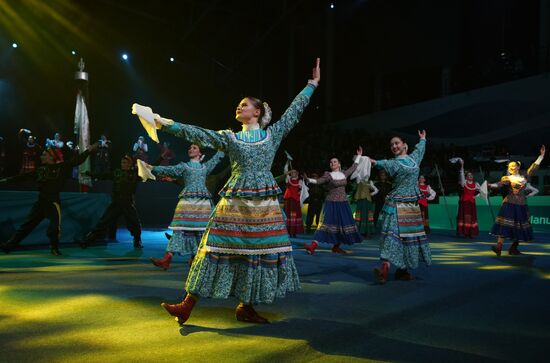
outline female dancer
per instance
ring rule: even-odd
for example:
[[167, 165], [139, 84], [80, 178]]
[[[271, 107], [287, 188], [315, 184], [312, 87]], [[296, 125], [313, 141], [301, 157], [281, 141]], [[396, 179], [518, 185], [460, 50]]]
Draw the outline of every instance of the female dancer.
[[354, 214], [354, 218], [356, 222], [359, 233], [363, 235], [366, 239], [373, 231], [373, 212], [372, 207], [373, 198], [379, 191], [374, 184], [372, 180], [368, 181], [367, 180], [356, 183], [356, 190], [354, 194], [354, 199], [356, 202], [356, 209]]
[[277, 196], [282, 194], [270, 170], [274, 156], [284, 136], [296, 125], [320, 79], [320, 67], [318, 58], [312, 79], [294, 100], [278, 122], [270, 126], [271, 111], [266, 103], [252, 97], [245, 97], [236, 108], [236, 119], [244, 125], [242, 131], [235, 133], [229, 130], [214, 131], [179, 123], [156, 116], [157, 128], [201, 145], [224, 151], [229, 157], [232, 169], [232, 175], [221, 191], [221, 199], [215, 208], [203, 237], [186, 281], [187, 296], [180, 304], [161, 304], [181, 325], [187, 320], [199, 297], [226, 298], [233, 295], [241, 301], [236, 310], [236, 320], [257, 323], [268, 323], [253, 308], [253, 304], [270, 303], [277, 297], [284, 297], [286, 293], [300, 289], [299, 278], [292, 255], [292, 248]]
[[419, 166], [424, 155], [426, 139], [426, 131], [417, 131], [420, 139], [413, 152], [408, 156], [407, 151], [408, 147], [401, 137], [393, 137], [390, 141], [390, 148], [396, 158], [388, 160], [370, 160], [376, 167], [384, 168], [390, 176], [394, 178], [394, 187], [388, 195], [381, 214], [382, 222], [382, 233], [380, 257], [382, 261], [381, 267], [374, 269], [375, 278], [380, 283], [386, 283], [391, 263], [397, 266], [395, 279], [407, 281], [414, 279], [407, 269], [417, 268], [420, 260], [431, 265], [431, 251], [424, 228], [418, 202], [423, 196], [418, 187]]
[[[342, 172], [340, 163], [337, 158], [332, 158], [330, 161], [331, 172], [327, 172], [321, 177], [317, 179], [307, 178], [308, 182], [314, 184], [327, 184], [328, 193], [325, 200], [321, 214], [320, 222], [314, 234], [312, 244], [305, 244], [305, 248], [309, 254], [313, 254], [319, 243], [327, 243], [333, 245], [332, 252], [337, 253], [347, 253], [340, 247], [341, 243], [348, 244], [361, 243], [363, 238], [358, 232], [345, 191], [345, 187], [347, 183], [347, 178], [354, 172], [358, 165], [360, 157], [356, 157], [352, 166], [346, 170]], [[360, 146], [355, 153], [359, 156], [362, 156], [362, 149]]]
[[514, 241], [508, 251], [509, 255], [520, 255], [521, 253], [518, 249], [519, 241], [531, 241], [533, 238], [532, 228], [529, 219], [529, 211], [525, 201], [524, 189], [528, 180], [538, 168], [544, 157], [545, 153], [545, 147], [543, 144], [540, 149], [540, 155], [527, 171], [526, 176], [519, 174], [520, 163], [512, 161], [508, 165], [508, 175], [502, 177], [500, 182], [495, 184], [489, 184], [493, 188], [507, 186], [509, 190], [507, 195], [504, 199], [501, 208], [490, 233], [497, 237], [497, 241], [496, 246], [492, 246], [492, 251], [499, 257], [503, 247], [504, 239], [508, 238]]
[[457, 235], [462, 235], [471, 239], [479, 234], [477, 215], [475, 197], [478, 194], [481, 187], [474, 179], [473, 173], [469, 171], [465, 173], [464, 168], [464, 163], [462, 159], [459, 159], [460, 166], [459, 179], [459, 184], [461, 188], [457, 219]]
[[284, 195], [284, 211], [286, 215], [286, 224], [290, 237], [296, 237], [296, 234], [304, 234], [304, 229], [301, 208], [302, 207], [301, 198], [301, 192], [304, 185], [302, 179], [301, 181], [297, 170], [293, 169], [287, 172], [286, 181], [286, 187]]
[[434, 200], [436, 196], [436, 192], [429, 186], [431, 185], [426, 184], [426, 179], [424, 175], [419, 175], [418, 180], [419, 188], [422, 194], [422, 198], [418, 202], [420, 209], [423, 221], [425, 231], [427, 234], [430, 233], [429, 221], [428, 202]]
[[180, 163], [174, 166], [154, 166], [143, 164], [154, 174], [174, 178], [183, 179], [184, 187], [180, 194], [172, 222], [168, 228], [174, 231], [167, 246], [165, 255], [162, 259], [150, 258], [151, 262], [156, 266], [167, 270], [174, 254], [192, 254], [189, 263], [191, 265], [212, 211], [212, 197], [206, 186], [206, 178], [224, 156], [224, 152], [218, 152], [207, 162], [201, 163], [203, 155], [198, 145], [192, 144], [187, 151], [190, 161]]

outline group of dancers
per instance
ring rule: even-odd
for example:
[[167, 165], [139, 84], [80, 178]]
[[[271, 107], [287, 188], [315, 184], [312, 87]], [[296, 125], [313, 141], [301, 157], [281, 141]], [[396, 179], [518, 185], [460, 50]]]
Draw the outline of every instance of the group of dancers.
[[[174, 254], [190, 253], [191, 257], [183, 301], [174, 304], [162, 303], [163, 308], [181, 324], [187, 321], [200, 298], [237, 298], [239, 302], [235, 310], [236, 320], [262, 324], [269, 322], [253, 308], [258, 304], [267, 304], [300, 288], [300, 279], [292, 253], [292, 244], [288, 233], [296, 234], [293, 224], [302, 198], [298, 193], [305, 184], [300, 184], [297, 171], [290, 172], [286, 180], [289, 202], [286, 220], [277, 197], [283, 193], [271, 171], [272, 162], [283, 138], [295, 127], [320, 82], [320, 60], [317, 59], [311, 78], [277, 122], [271, 123], [271, 111], [268, 104], [254, 97], [246, 97], [236, 106], [235, 117], [242, 125], [242, 131], [227, 130], [215, 131], [163, 118], [145, 106], [133, 107], [148, 132], [162, 131], [184, 139], [192, 144], [188, 151], [190, 161], [173, 166], [153, 166], [138, 160], [139, 176], [125, 176], [127, 183], [165, 176], [183, 179], [185, 186], [180, 195], [170, 228], [174, 232], [170, 236], [164, 257], [152, 260], [153, 265], [168, 269]], [[375, 201], [373, 219], [380, 220], [380, 266], [373, 270], [375, 279], [382, 284], [388, 281], [391, 266], [395, 266], [395, 279], [406, 281], [414, 279], [410, 271], [422, 263], [431, 265], [432, 257], [420, 201], [431, 198], [432, 193], [419, 182], [420, 168], [426, 145], [426, 131], [418, 131], [419, 140], [412, 153], [404, 139], [396, 135], [390, 139], [390, 149], [394, 157], [386, 160], [375, 160], [363, 155], [363, 149], [358, 147], [351, 167], [343, 171], [337, 158], [330, 159], [330, 171], [319, 177], [302, 177], [312, 188], [323, 184], [328, 191], [312, 242], [305, 249], [313, 255], [319, 243], [331, 243], [333, 253], [344, 253], [341, 244], [361, 243], [367, 230], [360, 230], [352, 214], [345, 190], [348, 178], [354, 177], [362, 189], [356, 191], [355, 200]], [[541, 163], [546, 150], [542, 145], [539, 157], [524, 176], [520, 174], [518, 163], [509, 163], [509, 174], [491, 187], [511, 187], [491, 231], [498, 238], [493, 250], [499, 256], [505, 237], [514, 240], [510, 254], [518, 254], [518, 242], [533, 239], [523, 192], [528, 179]], [[474, 196], [479, 187], [473, 180], [473, 174], [464, 172], [462, 167], [460, 184], [463, 188], [459, 209], [460, 231], [469, 236], [477, 235], [477, 227]], [[224, 156], [228, 156], [232, 173], [219, 194], [221, 198], [215, 207], [205, 184], [207, 176]], [[1, 249], [8, 251], [16, 246], [42, 218], [51, 216], [41, 204], [34, 207], [29, 219]], [[81, 244], [85, 247], [106, 230], [107, 223], [101, 222]], [[381, 181], [378, 186], [367, 180], [372, 168], [380, 170]], [[59, 213], [59, 186], [51, 187], [52, 201]], [[202, 148], [212, 148], [218, 152], [207, 161], [203, 161]], [[44, 172], [51, 174], [56, 164], [44, 157]], [[385, 194], [384, 203], [375, 203], [377, 193]], [[47, 182], [41, 176], [40, 202]], [[360, 207], [358, 213], [368, 216], [368, 208]], [[53, 229], [47, 233], [51, 239], [59, 230]], [[88, 155], [86, 150], [75, 162], [79, 162]], [[57, 244], [52, 243], [52, 252], [58, 251]], [[392, 185], [387, 182], [388, 176], [394, 180]]]

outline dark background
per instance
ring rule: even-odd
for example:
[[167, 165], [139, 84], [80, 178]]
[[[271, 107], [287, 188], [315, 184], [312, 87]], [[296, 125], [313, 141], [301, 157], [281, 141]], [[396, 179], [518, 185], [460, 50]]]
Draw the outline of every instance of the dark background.
[[[58, 130], [67, 140], [72, 138], [76, 86], [73, 76], [79, 58], [83, 57], [90, 76], [88, 104], [93, 141], [103, 132], [113, 141], [115, 156], [128, 151], [143, 130], [129, 110], [133, 102], [150, 105], [163, 116], [215, 129], [240, 128], [234, 118], [234, 107], [244, 95], [254, 95], [269, 101], [277, 118], [310, 77], [315, 57], [322, 57], [323, 82], [297, 129], [297, 134], [350, 117], [440, 97], [442, 69], [446, 68], [452, 73], [449, 92], [454, 93], [532, 75], [541, 71], [539, 54], [548, 50], [539, 45], [539, 0], [450, 0], [446, 1], [380, 0], [334, 1], [334, 10], [329, 7], [331, 2], [315, 0], [273, 1], [117, 1], [7, 0], [0, 3], [0, 134], [6, 139], [9, 167], [15, 172], [18, 161], [17, 132], [22, 127], [31, 129], [41, 142]], [[173, 144], [179, 160], [184, 157], [186, 145], [180, 141]], [[129, 54], [129, 62], [121, 62], [122, 51]], [[16, 50], [10, 46], [14, 40], [20, 45]], [[155, 153], [153, 142], [149, 140], [149, 148]], [[175, 57], [176, 62], [170, 64], [169, 57]], [[162, 135], [163, 139], [175, 141], [171, 137]]]

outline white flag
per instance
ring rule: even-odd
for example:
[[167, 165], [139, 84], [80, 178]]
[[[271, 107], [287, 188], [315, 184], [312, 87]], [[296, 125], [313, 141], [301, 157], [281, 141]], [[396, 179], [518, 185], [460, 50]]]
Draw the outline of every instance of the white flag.
[[[74, 124], [74, 133], [78, 138], [78, 144], [79, 152], [82, 152], [87, 149], [90, 144], [89, 121], [86, 104], [81, 92], [77, 93]], [[87, 172], [91, 172], [91, 167], [90, 158], [88, 157], [83, 163], [79, 165], [79, 184], [90, 186], [93, 184], [90, 176], [85, 174]]]

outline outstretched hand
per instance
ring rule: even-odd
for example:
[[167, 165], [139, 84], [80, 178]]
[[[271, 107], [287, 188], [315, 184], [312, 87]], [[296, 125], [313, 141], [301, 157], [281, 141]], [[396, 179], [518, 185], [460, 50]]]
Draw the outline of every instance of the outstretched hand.
[[426, 137], [426, 131], [424, 130], [418, 130], [418, 134], [420, 138], [420, 139], [424, 139], [425, 141]]
[[313, 68], [312, 73], [312, 78], [309, 83], [313, 83], [317, 87], [320, 80], [320, 58], [316, 58], [316, 66]]
[[94, 143], [88, 146], [88, 148], [87, 148], [89, 152], [93, 152], [97, 151], [99, 147], [99, 143], [97, 142], [95, 143]]
[[540, 149], [540, 155], [544, 157], [545, 153], [545, 145], [542, 145]]

